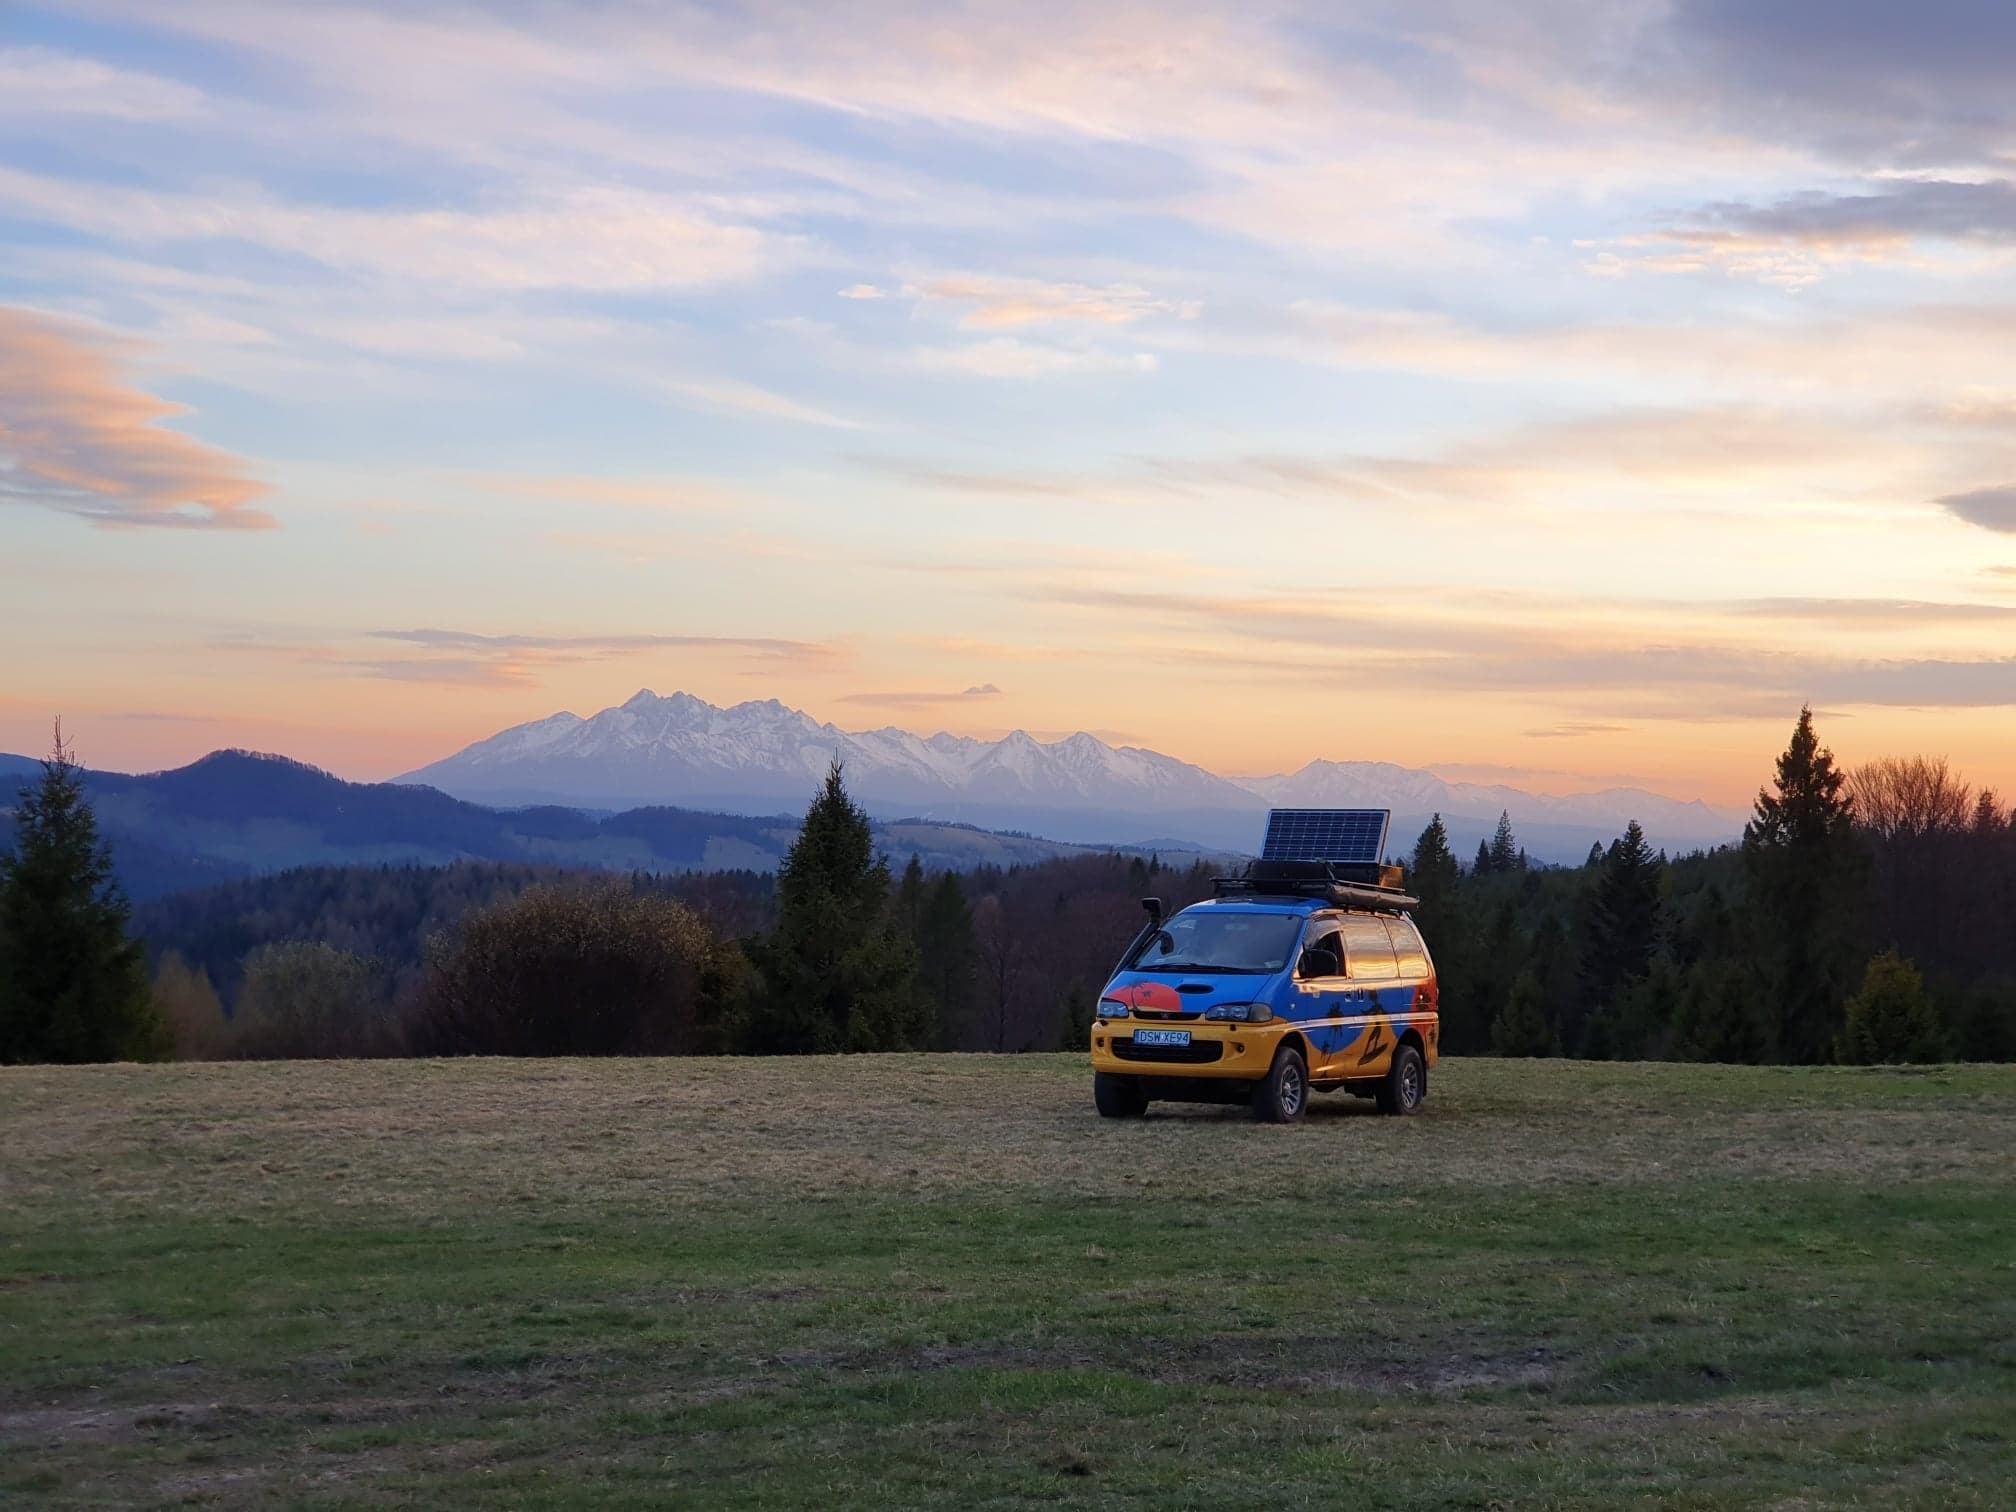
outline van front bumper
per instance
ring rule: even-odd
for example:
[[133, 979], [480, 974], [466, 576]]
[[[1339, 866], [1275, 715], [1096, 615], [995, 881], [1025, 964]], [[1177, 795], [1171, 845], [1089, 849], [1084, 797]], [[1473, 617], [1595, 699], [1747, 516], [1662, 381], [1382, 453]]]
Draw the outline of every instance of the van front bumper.
[[[1176, 1023], [1138, 1020], [1095, 1021], [1091, 1034], [1091, 1060], [1095, 1072], [1153, 1078], [1257, 1081], [1269, 1070], [1277, 1044], [1293, 1026], [1279, 1021], [1250, 1025], [1194, 1020]], [[1133, 1036], [1137, 1028], [1172, 1028], [1189, 1032], [1189, 1045], [1180, 1047], [1134, 1047]]]

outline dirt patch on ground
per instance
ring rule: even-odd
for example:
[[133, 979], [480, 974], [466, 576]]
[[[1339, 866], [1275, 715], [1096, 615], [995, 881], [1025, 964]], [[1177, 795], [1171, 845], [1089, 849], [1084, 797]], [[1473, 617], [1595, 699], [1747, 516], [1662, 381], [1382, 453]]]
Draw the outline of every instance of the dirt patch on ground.
[[1573, 1373], [1573, 1360], [1541, 1346], [1504, 1354], [1444, 1345], [1407, 1354], [1368, 1345], [1366, 1339], [1332, 1335], [1261, 1336], [1222, 1335], [1186, 1340], [1141, 1340], [1119, 1348], [1090, 1341], [1073, 1345], [1024, 1346], [1001, 1344], [938, 1345], [896, 1351], [794, 1352], [776, 1355], [770, 1363], [791, 1370], [829, 1370], [872, 1377], [949, 1370], [1020, 1371], [1093, 1370], [1127, 1374], [1165, 1384], [1203, 1384], [1286, 1391], [1341, 1390], [1383, 1395], [1440, 1396], [1483, 1391], [1550, 1391]]

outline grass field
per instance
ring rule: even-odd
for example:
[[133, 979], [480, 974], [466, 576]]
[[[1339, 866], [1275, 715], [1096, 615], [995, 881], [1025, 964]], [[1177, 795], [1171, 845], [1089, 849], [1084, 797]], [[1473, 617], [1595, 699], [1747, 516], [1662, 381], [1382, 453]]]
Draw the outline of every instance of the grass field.
[[712, 1507], [1529, 1505], [1998, 1506], [2016, 1503], [2016, 1068], [1797, 1070], [1448, 1061], [1422, 1118], [1387, 1121], [1353, 1099], [1322, 1099], [1299, 1129], [1199, 1107], [1116, 1126], [1091, 1116], [1088, 1074], [1077, 1057], [872, 1057], [771, 1062], [404, 1062], [0, 1070], [0, 1499], [29, 1504], [620, 1504]]

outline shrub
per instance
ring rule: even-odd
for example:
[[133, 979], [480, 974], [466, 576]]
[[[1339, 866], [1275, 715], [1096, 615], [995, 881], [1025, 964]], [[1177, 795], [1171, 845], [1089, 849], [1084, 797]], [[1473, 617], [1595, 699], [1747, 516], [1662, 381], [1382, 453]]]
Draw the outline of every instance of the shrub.
[[289, 941], [260, 946], [246, 957], [243, 979], [223, 1045], [224, 1056], [247, 1059], [331, 1059], [385, 1054], [395, 1047], [378, 964], [321, 942]]
[[419, 1054], [528, 1056], [698, 1053], [717, 1049], [724, 1010], [747, 989], [747, 969], [689, 908], [667, 898], [635, 894], [619, 883], [537, 889], [467, 916], [454, 935], [432, 942], [426, 975], [406, 1021], [410, 1044]]
[[1506, 1057], [1551, 1057], [1561, 1053], [1558, 1039], [1547, 1020], [1544, 1009], [1545, 993], [1537, 974], [1530, 970], [1521, 972], [1513, 985], [1506, 1005], [1491, 1025], [1491, 1044], [1494, 1055]]
[[1772, 1061], [1777, 1010], [1770, 993], [1757, 971], [1735, 961], [1700, 961], [1688, 974], [1675, 1028], [1674, 1059], [1726, 1063], [1757, 1064]]
[[1892, 1064], [1933, 1062], [1943, 1059], [1947, 1049], [1934, 1007], [1916, 967], [1892, 949], [1870, 959], [1859, 990], [1848, 1002], [1845, 1026], [1838, 1049], [1838, 1059], [1849, 1064]]
[[177, 950], [164, 952], [154, 974], [151, 990], [155, 1011], [167, 1029], [174, 1057], [183, 1060], [213, 1060], [223, 1057], [230, 1026], [207, 971], [189, 965]]

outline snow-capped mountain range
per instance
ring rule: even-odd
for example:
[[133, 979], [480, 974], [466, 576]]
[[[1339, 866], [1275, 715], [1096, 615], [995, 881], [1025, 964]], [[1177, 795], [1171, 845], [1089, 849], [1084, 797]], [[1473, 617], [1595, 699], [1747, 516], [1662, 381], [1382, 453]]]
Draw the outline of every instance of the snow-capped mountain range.
[[1685, 849], [1729, 840], [1741, 828], [1738, 816], [1629, 788], [1560, 798], [1510, 788], [1448, 782], [1429, 772], [1374, 762], [1313, 761], [1295, 773], [1237, 782], [1155, 751], [1111, 746], [1084, 732], [1050, 743], [1018, 730], [995, 742], [943, 733], [925, 737], [894, 728], [849, 733], [770, 699], [722, 708], [682, 692], [664, 698], [642, 690], [624, 704], [585, 718], [566, 712], [509, 729], [399, 779], [489, 804], [558, 803], [591, 808], [628, 808], [652, 803], [759, 815], [801, 809], [835, 758], [844, 763], [850, 791], [877, 816], [911, 815], [1025, 830], [1059, 839], [1119, 842], [1158, 838], [1251, 849], [1267, 806], [1368, 806], [1394, 809], [1393, 848], [1405, 849], [1431, 813], [1441, 812], [1458, 844], [1471, 844], [1506, 810], [1536, 857], [1579, 860], [1592, 841], [1609, 839], [1636, 817], [1658, 844]]

